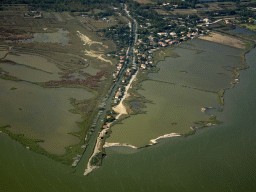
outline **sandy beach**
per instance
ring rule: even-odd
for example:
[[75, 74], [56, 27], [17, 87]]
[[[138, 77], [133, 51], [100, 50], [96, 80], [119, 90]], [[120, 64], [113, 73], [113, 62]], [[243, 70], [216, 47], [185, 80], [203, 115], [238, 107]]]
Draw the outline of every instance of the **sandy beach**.
[[91, 161], [93, 157], [97, 154], [101, 152], [100, 148], [102, 143], [102, 141], [101, 137], [103, 137], [106, 133], [108, 129], [105, 129], [100, 132], [98, 137], [97, 140], [94, 150], [94, 151], [88, 162], [87, 167], [85, 170], [84, 175], [87, 175], [94, 170], [98, 168], [100, 167], [98, 166], [91, 165]]
[[116, 116], [116, 119], [120, 119], [118, 118], [123, 114], [128, 114], [126, 108], [123, 104], [123, 101], [129, 96], [128, 91], [132, 83], [135, 79], [138, 73], [138, 69], [137, 71], [132, 77], [129, 83], [125, 88], [124, 96], [123, 97], [118, 105], [112, 108], [116, 113], [120, 113]]
[[104, 146], [102, 147], [105, 148], [110, 147], [121, 146], [130, 147], [134, 149], [139, 149], [137, 147], [126, 143], [121, 143], [123, 144], [119, 143], [111, 143], [105, 142]]
[[[119, 146], [124, 147], [130, 147], [134, 149], [138, 149], [138, 147], [132, 145], [127, 143], [111, 143], [105, 142], [104, 146], [102, 147], [104, 148], [111, 147], [115, 147]], [[162, 136], [160, 136], [155, 139], [150, 140], [151, 144], [148, 145], [153, 145], [158, 143], [157, 141], [160, 139], [168, 138], [173, 137], [181, 136], [180, 134], [176, 133], [169, 133], [171, 134], [166, 134]]]
[[173, 137], [182, 136], [180, 134], [176, 133], [169, 133], [171, 134], [166, 134], [162, 136], [160, 136], [155, 139], [150, 140], [151, 143], [154, 144], [158, 143], [157, 140], [165, 138]]

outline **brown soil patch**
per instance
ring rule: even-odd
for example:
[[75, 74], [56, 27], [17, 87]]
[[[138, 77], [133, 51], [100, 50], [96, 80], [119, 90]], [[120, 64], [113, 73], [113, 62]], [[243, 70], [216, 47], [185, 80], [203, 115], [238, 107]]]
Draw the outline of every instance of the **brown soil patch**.
[[136, 1], [141, 4], [147, 4], [148, 3], [152, 4], [154, 3], [150, 0], [133, 0]]
[[33, 38], [33, 36], [32, 35], [28, 35], [24, 34], [24, 31], [21, 31], [16, 29], [12, 29], [0, 28], [0, 40], [23, 40], [31, 38]]
[[61, 85], [81, 85], [86, 86], [92, 89], [96, 89], [98, 88], [98, 84], [100, 81], [100, 80], [106, 72], [102, 70], [103, 71], [99, 71], [95, 76], [87, 75], [89, 76], [85, 79], [81, 79], [77, 78], [72, 80], [68, 79], [63, 79], [59, 81], [54, 81], [44, 82], [45, 86], [53, 87]]
[[224, 35], [217, 33], [212, 32], [209, 36], [201, 36], [199, 37], [200, 39], [209, 41], [218, 43], [229, 46], [234, 47], [240, 49], [244, 49], [245, 47], [243, 41], [239, 40], [239, 39]]
[[176, 14], [181, 15], [196, 14], [197, 12], [197, 10], [195, 9], [173, 9], [175, 10], [171, 12], [173, 13], [171, 14], [178, 15]]
[[170, 15], [170, 13], [164, 10], [160, 9], [153, 9], [160, 15]]

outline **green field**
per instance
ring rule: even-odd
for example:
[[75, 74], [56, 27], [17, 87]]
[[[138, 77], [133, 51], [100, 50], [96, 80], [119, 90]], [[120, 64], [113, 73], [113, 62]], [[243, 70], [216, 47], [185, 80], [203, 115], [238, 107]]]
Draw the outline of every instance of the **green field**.
[[245, 27], [250, 30], [255, 31], [256, 29], [256, 25], [254, 24], [241, 24], [241, 26]]

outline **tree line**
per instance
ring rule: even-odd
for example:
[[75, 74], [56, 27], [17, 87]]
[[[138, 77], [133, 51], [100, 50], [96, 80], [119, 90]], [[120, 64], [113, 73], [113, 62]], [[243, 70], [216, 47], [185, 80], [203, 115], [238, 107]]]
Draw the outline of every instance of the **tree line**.
[[109, 6], [118, 6], [124, 1], [120, 0], [1, 0], [1, 4], [3, 5], [8, 4], [26, 4], [33, 8], [45, 10], [62, 11], [81, 12], [85, 11], [89, 11], [96, 8], [99, 9], [104, 9]]

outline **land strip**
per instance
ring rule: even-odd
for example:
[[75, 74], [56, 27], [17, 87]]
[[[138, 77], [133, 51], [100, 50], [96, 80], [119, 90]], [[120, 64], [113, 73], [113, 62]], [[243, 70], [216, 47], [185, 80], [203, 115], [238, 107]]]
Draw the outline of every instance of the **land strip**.
[[112, 108], [117, 114], [118, 112], [118, 115], [114, 118], [119, 119], [120, 116], [124, 114], [128, 114], [126, 108], [123, 103], [124, 100], [128, 97], [129, 97], [128, 92], [129, 88], [130, 90], [131, 85], [136, 78], [137, 75], [139, 71], [138, 69], [136, 73], [135, 73], [130, 80], [129, 84], [125, 87], [125, 91], [123, 96], [119, 104], [116, 106]]
[[200, 36], [199, 39], [205, 40], [218, 43], [233, 47], [240, 49], [245, 49], [245, 45], [242, 44], [244, 43], [240, 40], [239, 39], [228, 36], [214, 32], [212, 32], [207, 36]]

